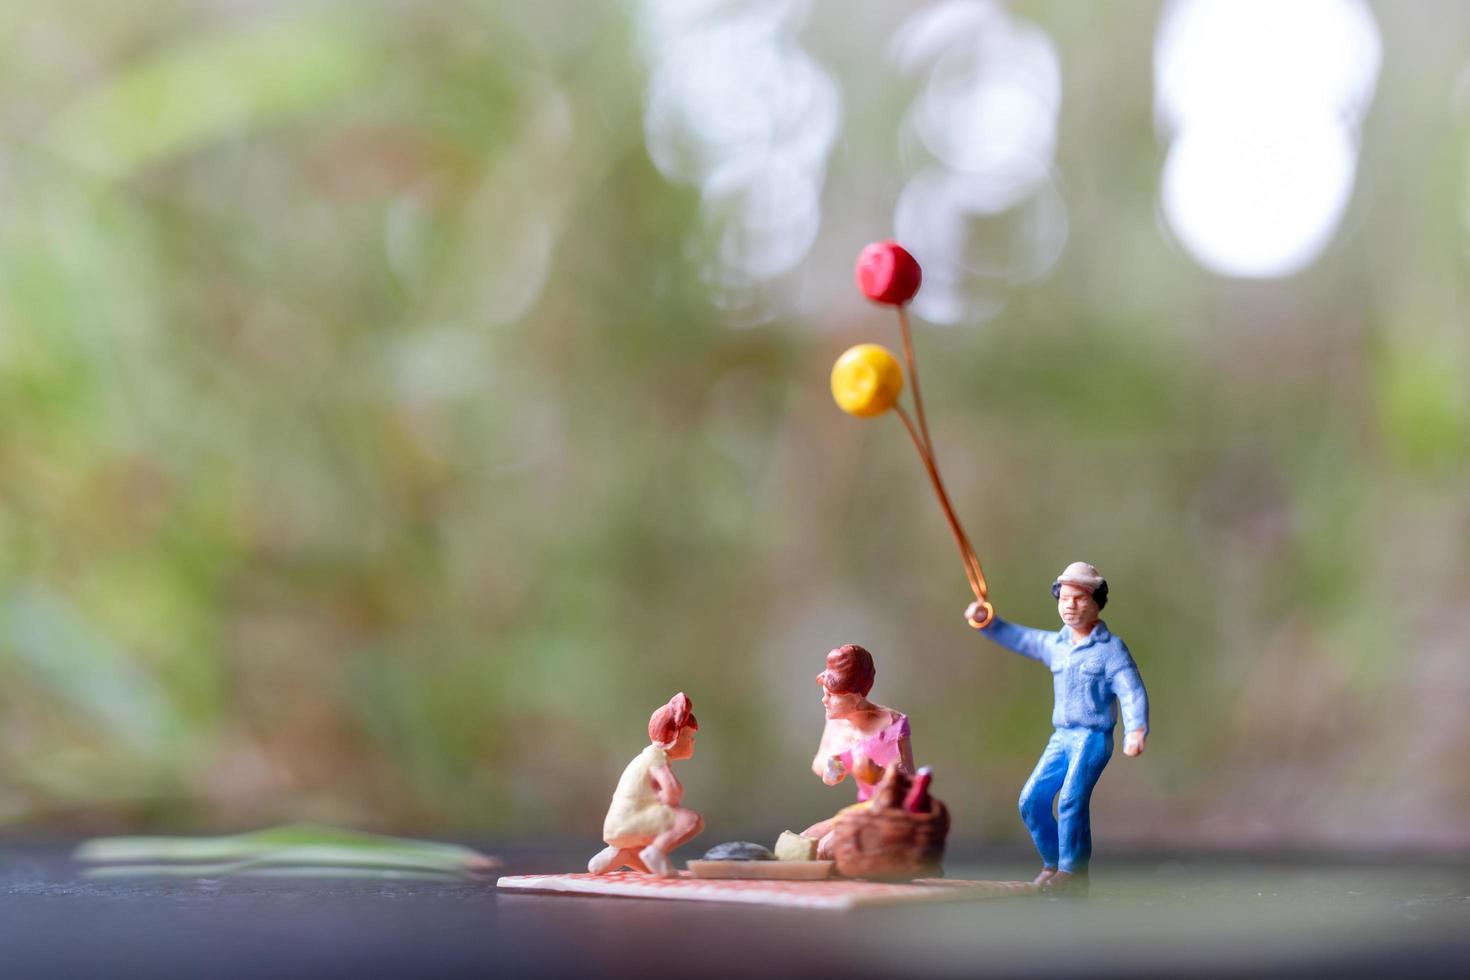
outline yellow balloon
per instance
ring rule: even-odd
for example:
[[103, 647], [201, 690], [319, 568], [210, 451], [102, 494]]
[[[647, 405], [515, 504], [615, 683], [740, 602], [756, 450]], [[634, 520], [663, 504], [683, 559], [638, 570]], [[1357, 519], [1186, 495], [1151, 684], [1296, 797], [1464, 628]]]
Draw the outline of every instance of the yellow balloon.
[[875, 344], [861, 344], [851, 348], [841, 355], [834, 365], [831, 376], [831, 386], [834, 399], [842, 410], [857, 417], [874, 417], [888, 411], [896, 404], [904, 383], [902, 370], [895, 356], [882, 346]]

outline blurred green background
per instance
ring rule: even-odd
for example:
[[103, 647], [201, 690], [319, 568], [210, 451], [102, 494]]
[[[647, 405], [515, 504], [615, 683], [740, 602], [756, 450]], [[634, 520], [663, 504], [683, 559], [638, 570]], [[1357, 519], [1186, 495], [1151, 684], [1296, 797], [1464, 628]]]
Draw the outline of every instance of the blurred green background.
[[960, 619], [969, 596], [953, 544], [899, 422], [845, 417], [827, 394], [830, 363], [852, 342], [899, 343], [892, 313], [862, 301], [850, 265], [865, 242], [899, 234], [927, 270], [914, 318], [926, 403], [942, 469], [1007, 619], [1054, 629], [1050, 581], [1071, 560], [1097, 563], [1113, 588], [1105, 619], [1135, 652], [1154, 704], [1148, 754], [1114, 761], [1093, 802], [1099, 844], [1470, 846], [1470, 403], [1466, 273], [1470, 254], [1470, 9], [1455, 3], [1208, 4], [663, 2], [52, 3], [0, 7], [0, 821], [16, 830], [236, 828], [301, 817], [387, 830], [596, 840], [608, 795], [656, 706], [683, 689], [702, 723], [698, 755], [679, 769], [712, 843], [746, 828], [803, 828], [851, 799], [808, 772], [823, 720], [814, 678], [829, 647], [859, 641], [878, 657], [876, 699], [911, 715], [915, 749], [967, 839], [1022, 842], [1014, 801], [1049, 732], [1050, 677], [974, 635]]

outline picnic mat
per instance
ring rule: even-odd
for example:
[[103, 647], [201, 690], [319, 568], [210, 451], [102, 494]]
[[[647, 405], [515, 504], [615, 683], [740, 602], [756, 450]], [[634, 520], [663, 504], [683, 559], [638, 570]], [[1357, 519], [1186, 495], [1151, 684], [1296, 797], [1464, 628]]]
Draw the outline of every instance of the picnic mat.
[[661, 878], [630, 871], [596, 875], [586, 873], [503, 876], [497, 882], [500, 889], [693, 901], [739, 903], [787, 907], [840, 909], [893, 904], [960, 901], [1037, 894], [1030, 882], [947, 879], [920, 879], [899, 884], [848, 879], [805, 881], [697, 879], [682, 871], [678, 878]]

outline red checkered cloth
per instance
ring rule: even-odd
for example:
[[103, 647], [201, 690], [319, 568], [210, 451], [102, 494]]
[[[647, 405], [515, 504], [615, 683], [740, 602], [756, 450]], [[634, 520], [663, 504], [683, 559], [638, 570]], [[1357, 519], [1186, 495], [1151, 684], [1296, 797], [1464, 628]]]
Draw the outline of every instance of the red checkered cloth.
[[678, 878], [661, 878], [638, 872], [625, 871], [599, 875], [583, 873], [570, 874], [501, 876], [497, 887], [512, 890], [635, 897], [692, 901], [728, 902], [788, 907], [843, 909], [875, 905], [953, 901], [1036, 894], [1036, 889], [1030, 882], [922, 879], [909, 883], [888, 883], [846, 879], [804, 881], [697, 879], [683, 871]]

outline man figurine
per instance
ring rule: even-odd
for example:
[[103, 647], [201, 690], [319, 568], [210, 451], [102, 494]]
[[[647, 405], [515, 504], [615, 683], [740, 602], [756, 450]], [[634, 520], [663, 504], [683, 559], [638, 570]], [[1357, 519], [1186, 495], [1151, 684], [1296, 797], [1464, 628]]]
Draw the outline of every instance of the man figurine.
[[[981, 631], [997, 644], [1047, 665], [1054, 675], [1055, 703], [1052, 721], [1056, 729], [1020, 796], [1020, 812], [1041, 856], [1044, 867], [1034, 883], [1044, 892], [1086, 894], [1091, 846], [1089, 802], [1092, 791], [1112, 753], [1117, 711], [1113, 699], [1120, 701], [1125, 728], [1124, 754], [1131, 757], [1143, 753], [1148, 729], [1148, 701], [1142, 679], [1126, 645], [1098, 617], [1108, 598], [1108, 585], [1093, 565], [1074, 561], [1051, 585], [1064, 626], [1056, 633], [1014, 625], [996, 617]], [[980, 602], [969, 605], [965, 618], [973, 624], [984, 614]], [[1059, 793], [1056, 818], [1051, 810]]]

